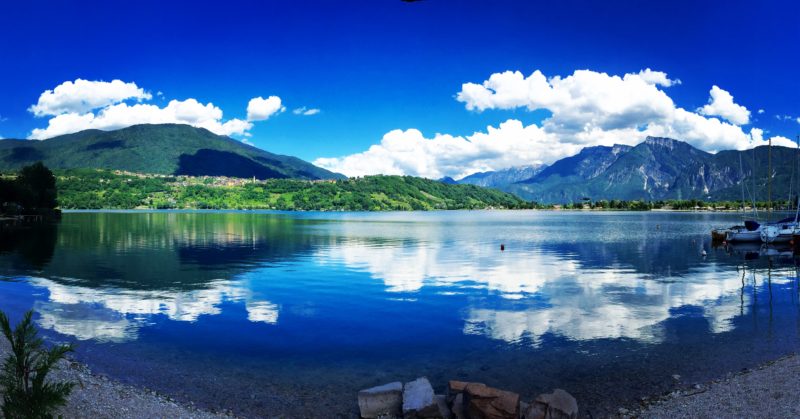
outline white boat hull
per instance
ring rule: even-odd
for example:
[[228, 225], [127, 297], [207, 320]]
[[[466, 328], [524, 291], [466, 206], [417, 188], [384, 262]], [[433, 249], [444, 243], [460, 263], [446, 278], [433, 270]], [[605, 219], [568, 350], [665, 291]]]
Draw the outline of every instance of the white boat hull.
[[727, 232], [726, 239], [729, 242], [758, 242], [762, 241], [761, 234], [761, 229], [751, 231], [743, 230], [739, 231], [735, 230], [731, 230]]
[[796, 234], [800, 234], [800, 230], [797, 225], [792, 224], [788, 225], [782, 225], [778, 226], [774, 225], [767, 226], [761, 229], [761, 238], [764, 243], [785, 243], [791, 241]]

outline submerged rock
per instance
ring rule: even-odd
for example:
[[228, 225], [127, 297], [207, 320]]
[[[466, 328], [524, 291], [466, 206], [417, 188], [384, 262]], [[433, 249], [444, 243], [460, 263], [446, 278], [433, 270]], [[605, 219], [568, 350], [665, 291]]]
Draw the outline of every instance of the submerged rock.
[[519, 419], [519, 394], [490, 387], [480, 383], [470, 383], [464, 387], [463, 395], [467, 414], [470, 419]]
[[384, 417], [398, 417], [402, 414], [403, 392], [403, 386], [401, 382], [393, 382], [388, 384], [383, 385], [359, 391], [358, 396], [358, 401], [361, 417], [369, 419]]
[[573, 396], [561, 389], [557, 389], [552, 393], [540, 394], [528, 407], [523, 413], [522, 418], [525, 419], [576, 419], [578, 415], [578, 408], [577, 403]]

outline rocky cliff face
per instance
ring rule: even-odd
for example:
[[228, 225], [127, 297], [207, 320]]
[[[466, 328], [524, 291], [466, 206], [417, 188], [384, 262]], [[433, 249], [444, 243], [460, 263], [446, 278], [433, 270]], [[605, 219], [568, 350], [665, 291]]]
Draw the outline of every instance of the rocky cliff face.
[[[649, 200], [672, 199], [742, 200], [741, 188], [745, 186], [745, 199], [750, 200], [754, 190], [756, 199], [766, 199], [768, 147], [760, 147], [754, 150], [736, 151], [723, 151], [716, 154], [707, 153], [679, 140], [660, 137], [648, 137], [645, 141], [633, 147], [621, 145], [610, 147], [587, 147], [574, 156], [559, 160], [530, 179], [496, 187], [514, 193], [526, 199], [549, 203], [573, 202], [587, 197], [596, 200], [602, 199]], [[797, 180], [793, 180], [793, 172], [800, 178], [800, 169], [792, 170], [797, 164], [797, 150], [781, 147], [772, 147], [773, 174], [773, 199], [789, 199], [789, 188], [795, 194], [800, 190]]]
[[511, 184], [529, 179], [537, 175], [543, 170], [547, 168], [547, 165], [541, 164], [535, 164], [530, 166], [514, 167], [497, 171], [481, 172], [470, 175], [461, 179], [456, 183], [465, 184], [471, 184], [484, 187], [496, 188], [505, 186]]

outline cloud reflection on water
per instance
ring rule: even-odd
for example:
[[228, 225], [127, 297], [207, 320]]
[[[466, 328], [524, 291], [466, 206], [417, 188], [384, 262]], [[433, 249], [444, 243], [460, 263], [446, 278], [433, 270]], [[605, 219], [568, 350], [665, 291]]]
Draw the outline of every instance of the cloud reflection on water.
[[224, 302], [244, 302], [249, 321], [276, 324], [279, 316], [279, 306], [267, 301], [254, 299], [248, 287], [240, 281], [217, 280], [209, 283], [207, 288], [187, 291], [157, 290], [129, 290], [117, 288], [92, 288], [76, 285], [67, 285], [43, 278], [34, 277], [29, 280], [32, 285], [48, 290], [49, 301], [37, 303], [36, 309], [40, 316], [39, 323], [42, 327], [83, 340], [122, 342], [137, 339], [139, 329], [148, 323], [147, 316], [163, 315], [174, 321], [196, 322], [201, 315], [218, 315], [222, 312], [220, 305]]
[[[752, 296], [743, 289], [742, 274], [733, 266], [710, 261], [665, 275], [652, 275], [641, 272], [624, 263], [617, 263], [601, 268], [584, 268], [579, 255], [568, 252], [560, 254], [536, 248], [513, 252], [500, 253], [489, 243], [459, 243], [455, 245], [420, 241], [420, 246], [399, 246], [394, 243], [377, 243], [367, 238], [356, 240], [351, 239], [346, 246], [325, 247], [316, 254], [321, 263], [341, 263], [349, 268], [368, 272], [372, 278], [383, 281], [389, 293], [415, 293], [426, 287], [443, 287], [447, 295], [458, 294], [451, 289], [464, 288], [465, 293], [475, 294], [475, 290], [483, 290], [484, 298], [472, 298], [465, 312], [463, 332], [515, 343], [526, 339], [536, 345], [543, 335], [550, 333], [576, 340], [629, 338], [654, 343], [664, 341], [663, 322], [675, 316], [676, 308], [699, 307], [711, 333], [731, 331], [733, 318], [749, 311]], [[759, 272], [754, 279], [749, 273], [745, 279], [747, 287], [764, 285], [767, 276]]]

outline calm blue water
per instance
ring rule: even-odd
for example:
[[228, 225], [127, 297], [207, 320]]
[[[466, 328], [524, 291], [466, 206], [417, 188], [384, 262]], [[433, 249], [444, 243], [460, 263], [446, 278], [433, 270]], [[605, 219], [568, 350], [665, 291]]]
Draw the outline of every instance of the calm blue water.
[[568, 390], [596, 417], [645, 396], [712, 378], [797, 350], [800, 317], [795, 259], [785, 254], [760, 255], [760, 248], [712, 249], [708, 234], [712, 227], [733, 224], [739, 217], [731, 214], [498, 211], [492, 212], [376, 213], [176, 212], [66, 213], [59, 225], [4, 237], [0, 246], [0, 308], [16, 319], [31, 307], [48, 340], [78, 342], [77, 357], [99, 372], [213, 408], [229, 408], [244, 415], [351, 416], [356, 412], [355, 394], [359, 388], [426, 375], [441, 392], [448, 379], [474, 380], [513, 390], [528, 399], [557, 386]]

